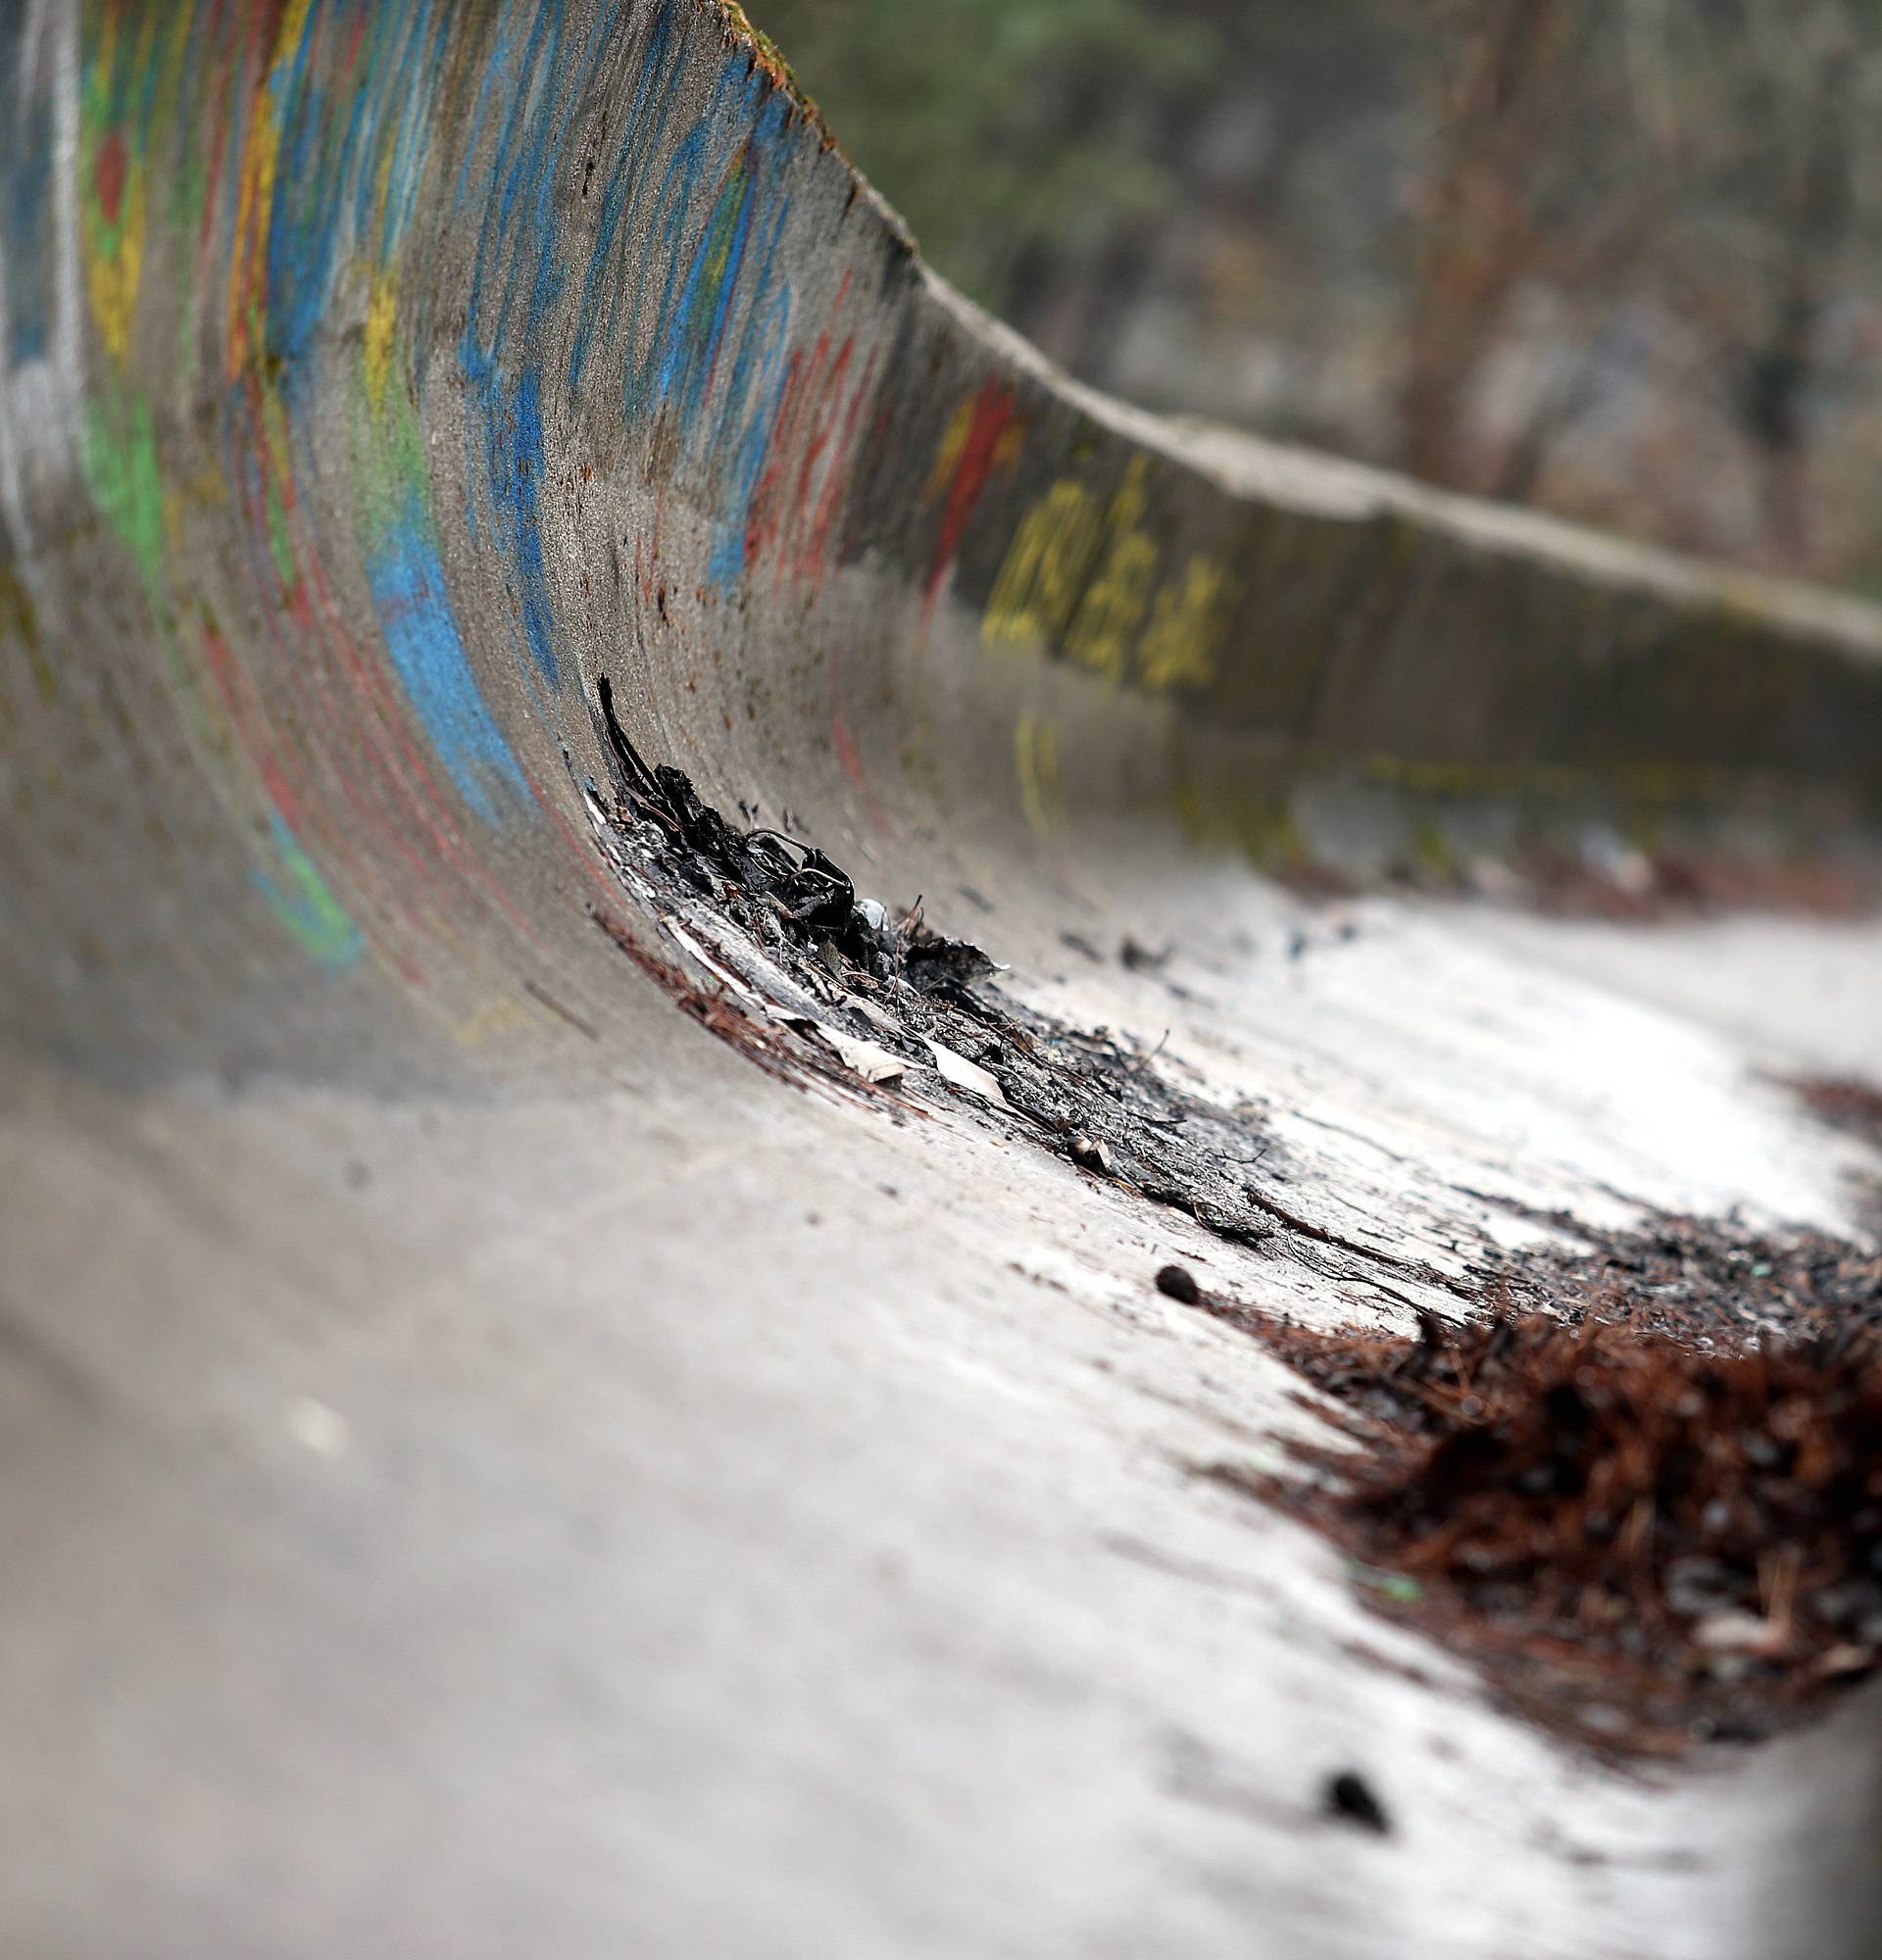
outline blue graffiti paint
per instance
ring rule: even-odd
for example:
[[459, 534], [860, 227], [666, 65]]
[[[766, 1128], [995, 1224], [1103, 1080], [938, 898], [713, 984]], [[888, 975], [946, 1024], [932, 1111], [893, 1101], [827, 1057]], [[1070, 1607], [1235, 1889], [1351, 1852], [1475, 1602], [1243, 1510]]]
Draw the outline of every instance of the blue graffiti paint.
[[[726, 176], [698, 241], [669, 331], [656, 395], [662, 406], [677, 401], [683, 426], [690, 423], [713, 372], [743, 256], [751, 221], [755, 173], [746, 155]], [[722, 242], [726, 262], [708, 297], [711, 318], [703, 318], [702, 288], [712, 276], [710, 259]]]
[[[443, 77], [451, 19], [448, 8], [438, 8], [433, 25], [430, 0], [414, 17], [408, 43], [385, 67], [389, 84], [398, 91], [400, 106], [392, 147], [378, 247], [380, 261], [388, 261], [408, 229], [421, 184], [431, 121], [430, 108]], [[365, 203], [371, 189], [371, 177], [361, 176], [362, 233], [366, 231]], [[424, 48], [427, 24], [431, 24], [429, 48]]]
[[[299, 415], [295, 378], [328, 317], [337, 268], [347, 263], [347, 234], [375, 246], [378, 263], [385, 266], [410, 216], [432, 89], [440, 77], [446, 22], [425, 3], [405, 13], [360, 9], [355, 0], [323, 14], [312, 10], [298, 43], [271, 76], [282, 120], [282, 156], [269, 214], [267, 328], [271, 350], [279, 358], [300, 479], [319, 474], [319, 445]], [[388, 653], [415, 711], [468, 807], [493, 823], [505, 799], [529, 803], [527, 783], [482, 696], [449, 603], [435, 537], [412, 458], [382, 413], [367, 415], [360, 439], [369, 471], [397, 485], [388, 499], [364, 499], [361, 537], [370, 589]], [[361, 30], [350, 113], [339, 119], [314, 76], [335, 55], [319, 30], [325, 24], [342, 60], [355, 24]], [[383, 195], [383, 208], [375, 234], [374, 208]]]
[[603, 185], [596, 241], [591, 257], [570, 349], [567, 384], [571, 399], [577, 390], [598, 324], [605, 342], [613, 338], [619, 280], [613, 267], [614, 246], [622, 219], [630, 214], [629, 192], [636, 201], [644, 188], [647, 159], [658, 153], [669, 116], [679, 53], [673, 46], [669, 20], [664, 15], [657, 20], [638, 67], [638, 79], [619, 153]]
[[[628, 352], [622, 383], [622, 414], [630, 421], [659, 401], [657, 368], [664, 364], [677, 298], [691, 206], [699, 182], [715, 171], [725, 128], [733, 114], [726, 98], [733, 92], [733, 67], [727, 67], [705, 113], [675, 145], [645, 224], [623, 334]], [[640, 335], [641, 315], [650, 266], [665, 266], [659, 308], [649, 334], [646, 357], [637, 362], [632, 354]], [[630, 236], [642, 237], [640, 222], [630, 226]], [[755, 76], [739, 77], [749, 92]]]
[[443, 570], [427, 519], [415, 495], [386, 533], [369, 566], [370, 590], [383, 636], [408, 697], [466, 804], [487, 822], [496, 822], [500, 796], [528, 802], [528, 784], [478, 688], [447, 596]]
[[265, 322], [269, 351], [284, 366], [283, 384], [291, 388], [327, 307], [344, 205], [343, 186], [370, 98], [363, 90], [349, 119], [330, 115], [325, 94], [309, 76], [321, 16], [310, 8], [298, 44], [272, 75], [268, 85], [277, 97], [281, 135], [266, 241], [267, 300]]
[[717, 515], [709, 574], [722, 588], [743, 576], [748, 517], [786, 385], [794, 296], [775, 271], [790, 204], [782, 178], [792, 155], [790, 102], [745, 51], [727, 56], [689, 127], [671, 130], [684, 39], [665, 9], [646, 17], [628, 72], [635, 77], [593, 210], [594, 237], [580, 278], [560, 391], [552, 392], [536, 363], [572, 270], [550, 186], [592, 175], [597, 159], [575, 155], [575, 114], [585, 100], [592, 131], [597, 47], [569, 48], [562, 0], [521, 13], [508, 0], [478, 95], [456, 198], [482, 211], [459, 360], [472, 407], [466, 425], [472, 537], [493, 544], [511, 568], [520, 656], [553, 687], [564, 665], [541, 534], [548, 450], [559, 415], [574, 412], [585, 375], [598, 357], [619, 366], [622, 418], [629, 428], [669, 416]]
[[[571, 349], [569, 381], [572, 392], [596, 344], [624, 343], [623, 415], [629, 420], [651, 409], [677, 408], [680, 434], [716, 483], [720, 514], [708, 573], [720, 589], [734, 585], [743, 573], [747, 518], [783, 390], [793, 301], [790, 286], [774, 278], [778, 244], [791, 209], [782, 181], [789, 105], [744, 56], [727, 59], [707, 111], [676, 143], [657, 185], [650, 188], [643, 158], [666, 135], [667, 104], [662, 99], [646, 136], [631, 129], [603, 192], [601, 217]], [[689, 253], [685, 234], [696, 186], [734, 142], [738, 165], [723, 170], [718, 196]], [[736, 200], [727, 262], [703, 318], [698, 302], [727, 200]], [[667, 269], [644, 356], [638, 359], [650, 266]], [[728, 338], [738, 346], [715, 415], [704, 414]], [[632, 268], [618, 263], [617, 232], [637, 242]]]
[[544, 448], [540, 407], [538, 370], [532, 367], [523, 371], [512, 419], [508, 478], [509, 504], [525, 638], [539, 670], [553, 685], [560, 671], [554, 642], [554, 620], [546, 574], [539, 522], [539, 490], [544, 465]]
[[[736, 373], [725, 407], [726, 439], [734, 461], [709, 566], [709, 577], [721, 592], [735, 587], [744, 574], [749, 511], [762, 471], [787, 379], [786, 362], [792, 295], [787, 285], [774, 295], [764, 318], [768, 337], [766, 341], [756, 405], [742, 431], [731, 434], [732, 413], [744, 401], [745, 375]], [[741, 369], [752, 358], [751, 326], [760, 318], [755, 315], [738, 360]]]
[[[346, 0], [325, 12], [311, 10], [298, 44], [269, 78], [280, 114], [281, 135], [267, 235], [267, 326], [269, 350], [284, 365], [291, 388], [294, 367], [310, 350], [331, 307], [347, 244], [366, 245], [380, 264], [388, 263], [407, 227], [420, 185], [426, 122], [442, 76], [449, 20], [427, 1], [409, 10], [362, 8], [359, 0]], [[317, 65], [340, 58], [322, 44], [322, 26], [330, 25], [328, 40], [343, 42], [357, 16], [362, 37], [357, 58], [340, 75], [340, 97], [352, 103], [343, 119], [332, 112], [333, 95], [315, 79]], [[373, 237], [373, 208], [384, 190], [377, 239]]]
[[[560, 0], [538, 7], [520, 54], [505, 63], [500, 88], [506, 97], [472, 273], [470, 301], [460, 346], [461, 367], [470, 385], [474, 414], [467, 418], [467, 441], [481, 433], [482, 476], [499, 548], [506, 552], [516, 575], [523, 638], [535, 670], [553, 687], [561, 678], [554, 618], [539, 527], [544, 451], [539, 346], [565, 278], [555, 199], [572, 116], [604, 54], [611, 21], [604, 9], [591, 24], [570, 83], [559, 96], [555, 84], [561, 70], [564, 10]], [[503, 351], [514, 345], [528, 351], [512, 379], [504, 373]], [[492, 307], [489, 291], [493, 270], [501, 273], [501, 292]], [[496, 101], [488, 87], [480, 98], [479, 119]], [[507, 55], [515, 43], [506, 35], [501, 44]], [[512, 324], [520, 298], [523, 318]]]
[[[776, 196], [727, 390], [709, 442], [714, 452], [732, 458], [729, 478], [721, 495], [718, 532], [709, 564], [709, 577], [721, 591], [733, 588], [744, 574], [747, 528], [751, 506], [782, 400], [794, 293], [788, 281], [773, 282], [777, 250], [791, 205], [781, 190]], [[756, 373], [756, 399], [749, 415], [745, 411]]]

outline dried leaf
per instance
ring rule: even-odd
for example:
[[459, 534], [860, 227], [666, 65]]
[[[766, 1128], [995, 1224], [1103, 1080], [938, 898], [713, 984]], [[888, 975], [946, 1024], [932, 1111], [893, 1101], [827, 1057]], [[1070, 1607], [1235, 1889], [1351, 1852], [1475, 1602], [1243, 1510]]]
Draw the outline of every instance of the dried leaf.
[[939, 1072], [951, 1085], [997, 1106], [1005, 1106], [1006, 1099], [997, 1080], [987, 1071], [932, 1038], [927, 1038], [927, 1045], [933, 1054]]
[[873, 1083], [889, 1083], [900, 1079], [906, 1074], [908, 1065], [904, 1059], [877, 1044], [818, 1024], [815, 1032], [833, 1049], [848, 1066], [867, 1081]]

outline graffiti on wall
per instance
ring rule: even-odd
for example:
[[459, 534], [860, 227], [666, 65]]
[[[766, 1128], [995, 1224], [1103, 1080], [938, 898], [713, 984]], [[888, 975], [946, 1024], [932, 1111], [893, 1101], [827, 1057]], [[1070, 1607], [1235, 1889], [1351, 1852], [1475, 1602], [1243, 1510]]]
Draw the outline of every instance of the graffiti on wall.
[[[372, 960], [418, 986], [457, 957], [472, 918], [530, 937], [538, 927], [477, 839], [516, 825], [560, 837], [557, 758], [586, 725], [583, 674], [632, 641], [598, 549], [646, 564], [668, 506], [695, 514], [697, 608], [766, 591], [817, 604], [831, 573], [863, 551], [859, 485], [898, 473], [910, 483], [897, 550], [927, 630], [951, 592], [983, 619], [989, 648], [1030, 641], [1079, 668], [1155, 692], [1207, 683], [1229, 594], [1216, 559], [1173, 544], [1141, 461], [1105, 490], [1069, 466], [1036, 498], [1016, 494], [1032, 434], [1028, 389], [934, 320], [916, 334], [905, 255], [791, 91], [714, 11], [661, 1], [505, 0], [471, 11], [435, 0], [34, 1], [0, 18], [0, 509], [11, 562], [0, 634], [18, 654], [33, 612], [32, 491], [74, 427], [73, 468], [143, 624], [110, 658], [158, 663], [206, 786], [249, 840], [251, 887], [285, 942], [327, 968]], [[934, 388], [910, 382], [917, 359], [927, 375], [965, 367], [937, 436]], [[1018, 789], [1030, 804], [1051, 772], [1028, 735]], [[854, 739], [832, 706], [832, 742], [861, 783]], [[1000, 565], [988, 596], [956, 576], [966, 562]], [[58, 684], [35, 622], [32, 655], [48, 700]]]

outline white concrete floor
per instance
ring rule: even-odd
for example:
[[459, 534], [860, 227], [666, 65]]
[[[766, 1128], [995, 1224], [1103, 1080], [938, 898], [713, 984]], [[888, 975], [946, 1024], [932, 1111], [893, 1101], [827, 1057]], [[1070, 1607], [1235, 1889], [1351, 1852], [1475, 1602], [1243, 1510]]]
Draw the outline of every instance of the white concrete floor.
[[[280, 1082], [117, 1093], [15, 1057], [0, 1076], [0, 1529], [10, 1599], [0, 1619], [0, 1950], [24, 1955], [683, 1956], [1628, 1956], [1821, 1960], [1875, 1950], [1878, 1797], [1871, 1702], [1819, 1731], [1660, 1780], [1625, 1780], [1567, 1757], [1486, 1707], [1463, 1668], [1367, 1616], [1317, 1541], [1191, 1475], [1203, 1460], [1273, 1457], [1272, 1431], [1306, 1422], [1265, 1354], [1152, 1290], [1155, 1268], [1178, 1256], [1222, 1290], [1323, 1316], [1397, 1312], [1364, 1284], [1226, 1246], [960, 1113], [905, 1122], [769, 1081], [654, 997], [623, 963], [604, 1043], [565, 1030], [524, 1075], [381, 1099]], [[1618, 934], [1380, 903], [1311, 915], [1230, 872], [1138, 879], [1069, 904], [1015, 903], [986, 925], [1019, 992], [1074, 1019], [1128, 1029], [1219, 1097], [1255, 1099], [1287, 1148], [1289, 1205], [1351, 1236], [1458, 1263], [1479, 1235], [1529, 1231], [1467, 1191], [1617, 1218], [1630, 1200], [1853, 1226], [1861, 1151], [1798, 1115], [1760, 1067], [1877, 1053], [1867, 992], [1882, 935], [1762, 924]], [[1064, 924], [1177, 945], [1166, 974], [1195, 999], [1063, 948]], [[1323, 1780], [1362, 1772], [1395, 1825], [1381, 1839], [1318, 1817]], [[1355, 1658], [1354, 1641], [1428, 1679]]]

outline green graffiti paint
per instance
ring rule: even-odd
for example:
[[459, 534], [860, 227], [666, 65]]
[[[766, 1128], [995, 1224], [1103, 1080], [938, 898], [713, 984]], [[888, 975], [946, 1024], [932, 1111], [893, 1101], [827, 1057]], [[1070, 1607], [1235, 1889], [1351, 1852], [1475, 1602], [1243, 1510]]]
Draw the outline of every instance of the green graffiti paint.
[[82, 431], [81, 462], [86, 484], [98, 513], [135, 558], [154, 610], [160, 606], [167, 554], [164, 478], [148, 403], [122, 390], [89, 403]]

